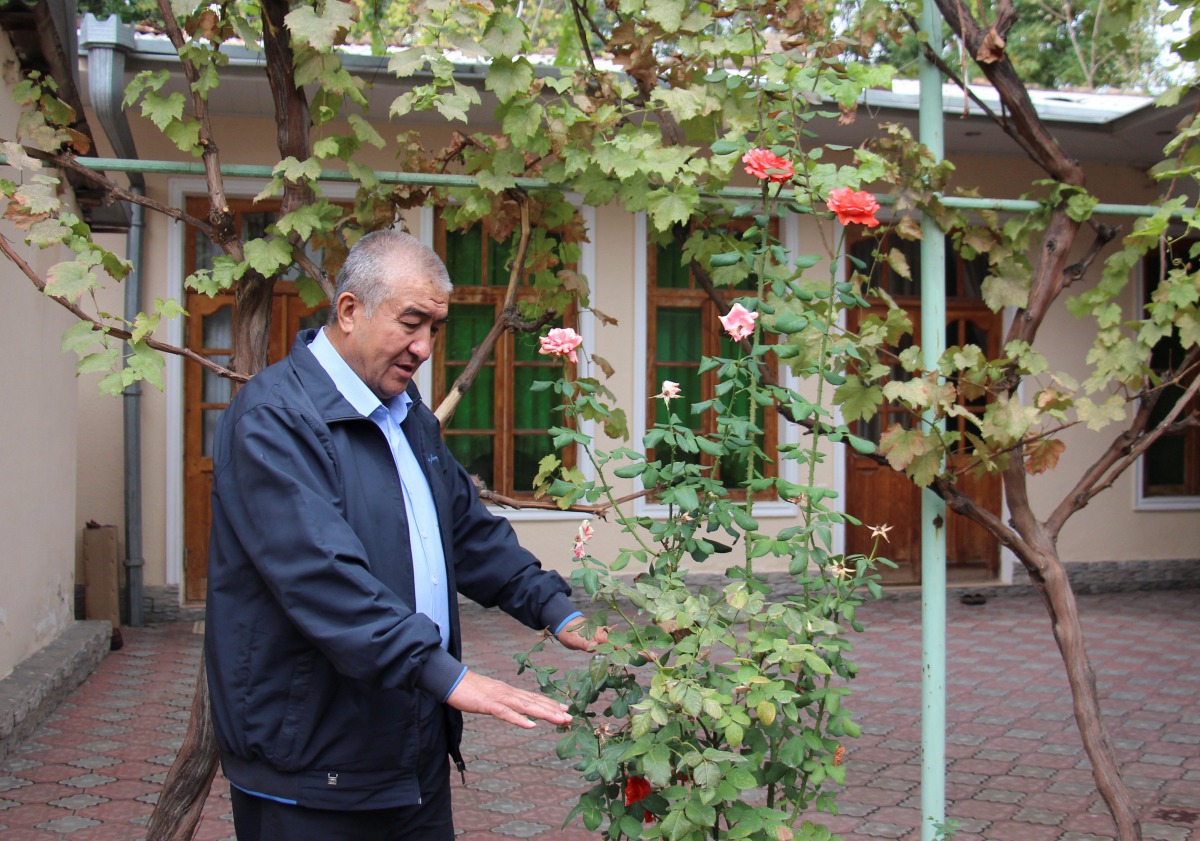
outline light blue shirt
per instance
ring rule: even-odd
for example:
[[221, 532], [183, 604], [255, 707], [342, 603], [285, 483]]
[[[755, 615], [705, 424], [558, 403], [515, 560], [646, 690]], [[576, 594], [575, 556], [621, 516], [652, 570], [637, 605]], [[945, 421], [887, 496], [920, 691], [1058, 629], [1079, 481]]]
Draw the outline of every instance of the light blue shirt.
[[400, 426], [407, 415], [413, 400], [406, 394], [400, 394], [384, 402], [377, 397], [346, 362], [330, 342], [323, 327], [309, 345], [309, 349], [331, 378], [339, 391], [356, 410], [377, 424], [388, 440], [402, 488], [411, 549], [416, 610], [432, 619], [439, 629], [443, 648], [449, 649], [450, 618], [446, 568], [435, 503], [425, 475]]

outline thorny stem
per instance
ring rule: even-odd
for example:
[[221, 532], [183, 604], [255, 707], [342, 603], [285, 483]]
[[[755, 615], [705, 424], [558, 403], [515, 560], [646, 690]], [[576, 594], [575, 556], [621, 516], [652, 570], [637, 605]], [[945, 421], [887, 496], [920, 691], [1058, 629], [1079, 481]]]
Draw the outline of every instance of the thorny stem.
[[[826, 301], [828, 302], [817, 359], [819, 366], [824, 364], [835, 310], [833, 303], [834, 297], [833, 293], [836, 280], [836, 264], [831, 264], [829, 275], [828, 287], [830, 294]], [[815, 425], [809, 454], [807, 486], [812, 490], [815, 480], [815, 468], [819, 457], [820, 425]], [[810, 494], [804, 506], [805, 516], [805, 544], [810, 558], [813, 545], [814, 532], [812, 528], [813, 501]], [[817, 370], [817, 386], [815, 404], [819, 407], [822, 402], [825, 381], [821, 371]], [[845, 229], [843, 228], [838, 249], [837, 254], [845, 242]]]

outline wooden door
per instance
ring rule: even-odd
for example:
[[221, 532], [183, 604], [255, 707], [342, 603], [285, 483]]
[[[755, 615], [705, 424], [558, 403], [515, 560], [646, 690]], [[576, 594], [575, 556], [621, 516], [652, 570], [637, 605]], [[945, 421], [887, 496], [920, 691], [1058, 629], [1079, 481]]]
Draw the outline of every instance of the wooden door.
[[[859, 527], [846, 526], [846, 554], [870, 554], [873, 547], [872, 526], [889, 525], [888, 543], [881, 543], [879, 554], [897, 563], [897, 568], [879, 567], [884, 584], [919, 584], [921, 580], [921, 491], [907, 477], [847, 448], [846, 510], [865, 524]], [[1001, 314], [992, 312], [981, 302], [980, 285], [986, 273], [986, 263], [962, 261], [948, 248], [946, 272], [947, 313], [946, 346], [977, 345], [992, 359], [998, 353], [1003, 326]], [[985, 529], [963, 516], [947, 511], [947, 578], [950, 583], [994, 580], [999, 572], [999, 544]], [[892, 350], [899, 352], [912, 343], [921, 344], [920, 321], [919, 257], [916, 245], [885, 234], [882, 245], [866, 239], [851, 251], [866, 263], [875, 248], [885, 253], [893, 247], [905, 252], [913, 278], [892, 277], [886, 264], [874, 266], [870, 283], [885, 288], [910, 315], [915, 333]], [[995, 514], [1001, 512], [1002, 492], [1001, 476], [964, 473], [956, 479], [963, 490]], [[877, 442], [882, 433], [896, 423], [908, 429], [916, 422], [907, 412], [894, 404], [885, 404], [871, 421], [856, 423], [856, 434]], [[971, 459], [971, 448], [965, 441], [946, 458], [951, 471], [965, 467]], [[849, 328], [855, 330], [859, 319], [870, 312], [883, 316], [883, 309], [852, 312]], [[962, 402], [973, 413], [982, 413], [987, 402], [983, 398]], [[965, 417], [949, 419], [961, 431], [971, 428]], [[909, 376], [896, 364], [891, 375], [897, 379]]]
[[[188, 363], [184, 369], [184, 599], [190, 602], [202, 601], [206, 597], [209, 531], [211, 522], [212, 444], [217, 421], [232, 395], [230, 381], [198, 365]], [[235, 300], [233, 294], [206, 295], [189, 291], [184, 305], [188, 313], [185, 343], [188, 348], [220, 364], [227, 364], [231, 357]], [[327, 306], [310, 307], [302, 301], [294, 283], [283, 281], [276, 284], [270, 324], [269, 363], [286, 357], [298, 330], [324, 324], [328, 310]], [[257, 236], [277, 214], [272, 210], [242, 202], [232, 204], [244, 236]], [[185, 256], [187, 274], [209, 264], [215, 252], [207, 239], [197, 235], [186, 244]], [[196, 200], [198, 205], [189, 204], [189, 212], [200, 215], [205, 212], [206, 200]]]

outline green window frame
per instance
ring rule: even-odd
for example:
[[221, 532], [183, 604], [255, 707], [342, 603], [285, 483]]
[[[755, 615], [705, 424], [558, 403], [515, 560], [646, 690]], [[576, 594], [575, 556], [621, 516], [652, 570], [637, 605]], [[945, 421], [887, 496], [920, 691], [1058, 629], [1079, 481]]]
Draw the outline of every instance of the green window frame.
[[[555, 451], [548, 428], [565, 423], [559, 398], [552, 390], [533, 391], [533, 383], [559, 378], [562, 361], [539, 353], [539, 336], [553, 326], [577, 326], [573, 310], [547, 324], [540, 333], [504, 332], [443, 431], [444, 440], [455, 457], [493, 492], [517, 499], [533, 499], [533, 483], [542, 457]], [[451, 296], [447, 326], [440, 332], [434, 351], [434, 401], [440, 403], [501, 314], [507, 290], [510, 263], [517, 239], [493, 240], [478, 224], [464, 230], [449, 230], [439, 217], [435, 224], [435, 248], [445, 262], [455, 287]], [[525, 276], [518, 289], [517, 302], [534, 301], [537, 296]], [[557, 453], [565, 466], [575, 466], [576, 456], [573, 446]]]
[[[648, 396], [646, 407], [647, 426], [667, 422], [672, 412], [698, 434], [716, 433], [716, 418], [712, 410], [692, 417], [690, 405], [715, 398], [717, 381], [715, 370], [700, 374], [701, 357], [732, 357], [738, 354], [736, 343], [725, 334], [718, 319], [724, 314], [698, 282], [690, 265], [683, 262], [683, 251], [673, 236], [664, 241], [647, 243], [647, 318], [648, 334], [647, 396], [659, 393], [664, 379], [679, 383], [681, 397], [668, 403]], [[721, 459], [704, 454], [672, 453], [663, 443], [646, 455], [652, 459], [687, 458], [714, 469], [714, 476], [725, 485], [731, 499], [744, 499], [749, 455], [741, 452]], [[758, 409], [760, 429], [759, 446], [769, 459], [758, 468], [767, 475], [778, 475], [778, 453], [779, 419], [773, 408]], [[757, 291], [757, 281], [752, 275], [736, 286], [722, 289], [726, 298], [754, 296]], [[735, 398], [734, 411], [744, 413], [748, 410], [746, 394]]]

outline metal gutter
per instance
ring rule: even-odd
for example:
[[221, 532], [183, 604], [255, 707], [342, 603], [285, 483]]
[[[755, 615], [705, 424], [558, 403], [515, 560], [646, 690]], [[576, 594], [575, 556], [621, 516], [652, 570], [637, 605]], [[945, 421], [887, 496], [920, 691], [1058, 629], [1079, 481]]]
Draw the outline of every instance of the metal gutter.
[[[134, 49], [133, 29], [112, 15], [102, 22], [89, 13], [84, 18], [80, 32], [80, 46], [87, 49], [89, 94], [98, 119], [116, 154], [127, 159], [136, 159], [137, 152], [123, 107], [125, 55]], [[144, 624], [142, 481], [141, 458], [141, 383], [136, 381], [123, 391], [125, 553], [127, 614], [128, 624], [137, 628]], [[126, 256], [133, 267], [124, 281], [124, 313], [130, 323], [143, 308], [141, 281], [144, 257], [144, 207], [134, 202], [132, 206], [132, 222], [126, 243]], [[145, 184], [142, 169], [127, 169], [132, 193], [144, 196]]]

